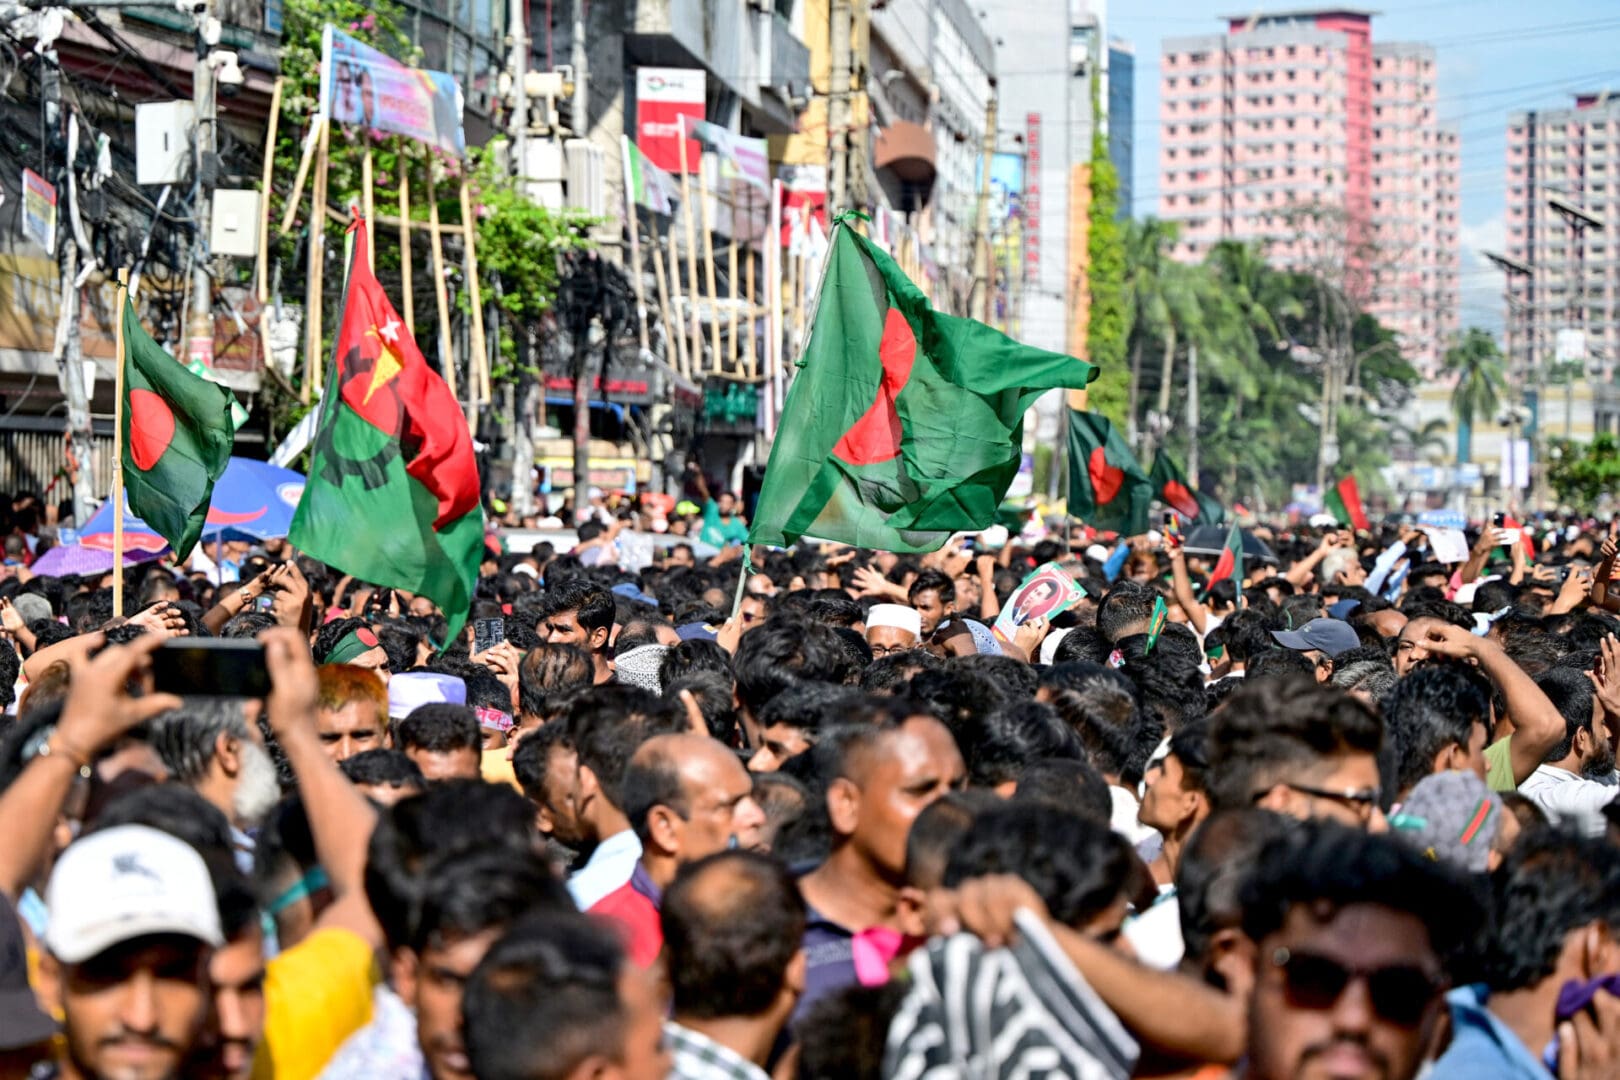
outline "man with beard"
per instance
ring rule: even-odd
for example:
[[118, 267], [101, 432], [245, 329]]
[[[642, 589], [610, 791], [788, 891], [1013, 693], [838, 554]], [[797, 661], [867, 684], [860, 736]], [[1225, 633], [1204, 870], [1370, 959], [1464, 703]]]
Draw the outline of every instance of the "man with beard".
[[1542, 764], [1519, 786], [1519, 791], [1542, 809], [1553, 823], [1575, 828], [1589, 837], [1603, 837], [1606, 827], [1603, 808], [1616, 797], [1616, 788], [1599, 781], [1614, 773], [1615, 757], [1603, 706], [1587, 673], [1567, 668], [1551, 668], [1536, 681], [1564, 718], [1566, 727], [1564, 739], [1550, 751]]
[[195, 698], [186, 698], [181, 707], [163, 714], [155, 721], [152, 742], [173, 780], [192, 788], [223, 812], [230, 821], [239, 869], [251, 874], [253, 842], [248, 833], [264, 819], [281, 795], [276, 768], [257, 723], [247, 715], [250, 708], [256, 715], [261, 703], [237, 698]]

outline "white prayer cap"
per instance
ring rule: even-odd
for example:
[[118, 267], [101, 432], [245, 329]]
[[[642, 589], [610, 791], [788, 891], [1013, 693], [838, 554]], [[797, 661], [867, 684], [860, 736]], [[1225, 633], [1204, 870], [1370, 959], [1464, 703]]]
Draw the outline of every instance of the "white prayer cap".
[[921, 637], [921, 622], [919, 613], [914, 609], [905, 605], [886, 603], [874, 605], [869, 611], [864, 622], [868, 630], [881, 627], [891, 627], [906, 631], [919, 638]]

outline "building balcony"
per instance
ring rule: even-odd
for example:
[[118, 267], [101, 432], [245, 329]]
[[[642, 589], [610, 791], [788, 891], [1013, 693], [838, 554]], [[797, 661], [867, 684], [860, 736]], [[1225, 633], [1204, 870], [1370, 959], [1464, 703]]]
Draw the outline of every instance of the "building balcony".
[[650, 66], [703, 67], [709, 76], [742, 100], [756, 129], [765, 134], [790, 134], [795, 130], [798, 110], [810, 95], [810, 51], [794, 34], [788, 19], [778, 12], [719, 0], [636, 0], [632, 30], [626, 36], [627, 49], [633, 62]]

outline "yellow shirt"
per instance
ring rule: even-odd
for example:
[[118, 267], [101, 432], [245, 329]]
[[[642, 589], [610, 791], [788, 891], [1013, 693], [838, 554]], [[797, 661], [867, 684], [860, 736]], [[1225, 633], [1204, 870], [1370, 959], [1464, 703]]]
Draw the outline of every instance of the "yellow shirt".
[[485, 781], [494, 784], [508, 784], [521, 792], [521, 787], [518, 782], [511, 762], [508, 756], [509, 749], [504, 747], [481, 751], [481, 775]]
[[373, 991], [380, 978], [371, 946], [359, 936], [341, 927], [315, 931], [303, 941], [267, 962], [265, 988], [266, 1018], [264, 1034], [253, 1064], [252, 1080], [313, 1080], [347, 1039], [371, 1020]]
[[1487, 786], [1492, 792], [1505, 793], [1516, 791], [1516, 783], [1512, 766], [1510, 744], [1511, 736], [1506, 736], [1496, 741], [1485, 749], [1484, 755], [1487, 765]]

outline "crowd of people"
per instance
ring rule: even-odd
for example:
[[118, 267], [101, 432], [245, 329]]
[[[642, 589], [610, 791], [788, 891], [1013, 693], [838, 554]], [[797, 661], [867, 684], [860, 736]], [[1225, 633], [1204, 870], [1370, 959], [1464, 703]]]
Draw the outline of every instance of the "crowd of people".
[[[817, 544], [738, 557], [747, 529], [734, 498], [691, 492], [720, 555], [707, 560], [679, 541], [633, 571], [616, 546], [639, 507], [580, 527], [578, 547], [507, 552], [496, 529], [462, 631], [424, 598], [350, 578], [277, 542], [226, 545], [212, 574], [151, 562], [123, 571], [124, 617], [115, 617], [112, 575], [46, 578], [27, 569], [42, 544], [30, 502], [10, 501], [0, 595], [0, 1077], [479, 1080], [1016, 1077], [1387, 1080], [1620, 1077], [1620, 624], [1613, 526], [1569, 519], [1530, 530], [1480, 526], [1465, 562], [1439, 563], [1431, 533], [1394, 520], [1371, 532], [1256, 525], [1244, 578], [1206, 584], [1216, 562], [1164, 537], [978, 537], [920, 557]], [[201, 696], [163, 657], [208, 638], [255, 641], [269, 692], [253, 697], [251, 677]], [[1045, 592], [998, 635], [996, 617], [1034, 569], [1059, 563], [1082, 595], [1067, 607]]]

